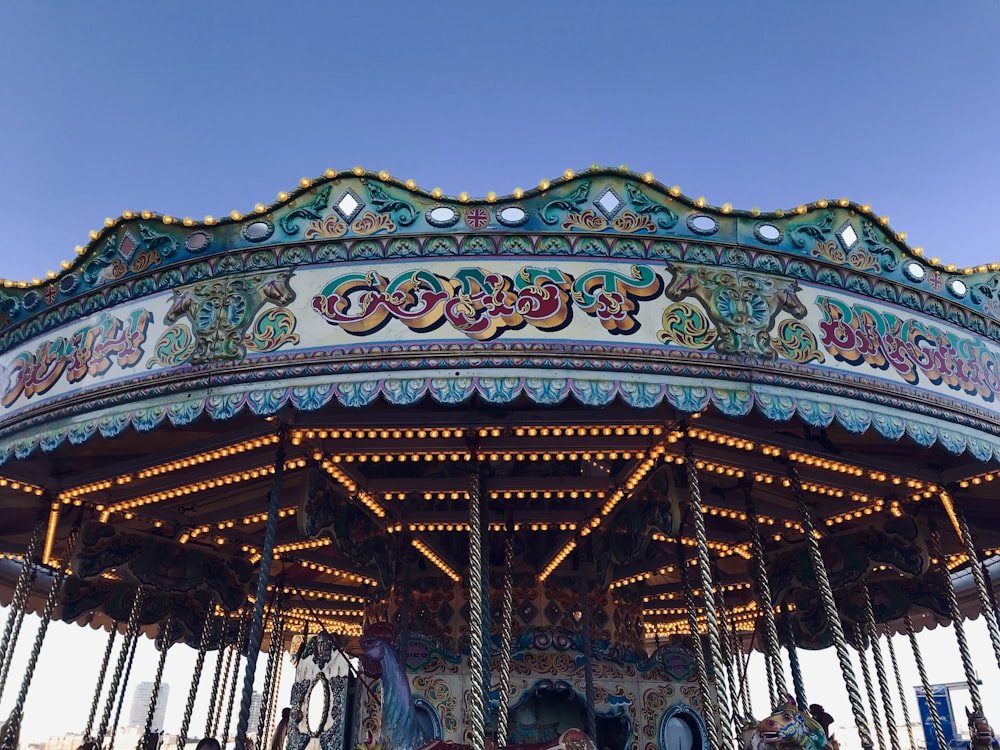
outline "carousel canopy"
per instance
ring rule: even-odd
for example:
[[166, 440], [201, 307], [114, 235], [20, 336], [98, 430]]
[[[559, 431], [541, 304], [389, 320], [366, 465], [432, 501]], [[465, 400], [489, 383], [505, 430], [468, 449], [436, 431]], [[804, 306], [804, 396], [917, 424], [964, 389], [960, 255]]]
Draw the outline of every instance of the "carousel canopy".
[[[179, 602], [233, 610], [244, 600], [261, 561], [269, 493], [281, 484], [271, 581], [290, 617], [356, 635], [368, 606], [409, 575], [462, 579], [469, 566], [469, 477], [481, 478], [491, 564], [502, 565], [504, 533], [513, 531], [518, 572], [539, 585], [591, 564], [594, 585], [640, 604], [646, 635], [687, 629], [681, 569], [697, 565], [688, 466], [697, 470], [713, 574], [741, 626], [752, 632], [755, 615], [750, 520], [759, 526], [777, 599], [796, 615], [800, 643], [822, 646], [829, 637], [807, 617], [815, 586], [805, 555], [799, 486], [836, 586], [846, 591], [863, 576], [872, 583], [877, 619], [891, 623], [909, 611], [925, 623], [948, 618], [938, 571], [966, 564], [966, 549], [954, 530], [963, 516], [982, 555], [1000, 546], [993, 488], [1000, 451], [998, 265], [961, 270], [926, 260], [868, 208], [846, 200], [824, 200], [771, 214], [708, 206], [642, 175], [598, 168], [502, 198], [451, 198], [360, 169], [329, 173], [243, 215], [197, 221], [143, 212], [108, 220], [72, 265], [45, 281], [6, 282], [0, 292], [0, 554], [17, 560], [37, 527], [43, 563], [72, 569], [60, 613], [71, 621], [97, 611], [122, 622], [125, 590], [139, 581], [166, 593], [149, 618], [176, 610]], [[81, 532], [69, 556], [65, 544], [73, 528]], [[18, 571], [9, 564], [7, 597]]]

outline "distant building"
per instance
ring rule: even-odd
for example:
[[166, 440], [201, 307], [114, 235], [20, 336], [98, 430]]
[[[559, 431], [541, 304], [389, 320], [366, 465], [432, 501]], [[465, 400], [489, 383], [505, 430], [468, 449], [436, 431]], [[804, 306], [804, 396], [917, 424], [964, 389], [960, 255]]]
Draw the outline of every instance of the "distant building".
[[262, 693], [254, 691], [251, 698], [249, 722], [248, 725], [248, 734], [252, 734], [256, 735], [258, 731], [262, 699]]
[[[148, 714], [153, 693], [154, 682], [141, 682], [135, 689], [127, 726], [144, 727]], [[154, 732], [163, 730], [166, 707], [169, 694], [169, 684], [161, 682], [151, 728]]]

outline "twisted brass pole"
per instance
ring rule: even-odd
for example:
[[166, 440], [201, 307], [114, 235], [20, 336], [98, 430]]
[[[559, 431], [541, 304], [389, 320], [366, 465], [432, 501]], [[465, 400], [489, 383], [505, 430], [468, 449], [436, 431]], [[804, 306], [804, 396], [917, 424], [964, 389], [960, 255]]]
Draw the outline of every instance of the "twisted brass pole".
[[724, 666], [721, 655], [718, 618], [716, 609], [705, 523], [702, 505], [698, 473], [694, 461], [694, 454], [692, 442], [687, 439], [685, 447], [685, 459], [697, 544], [699, 573], [700, 572], [708, 635], [710, 657], [715, 678], [714, 682], [717, 712], [713, 720], [719, 721], [719, 747], [723, 750], [730, 750], [733, 746], [734, 735], [729, 729], [734, 723], [724, 676]]
[[916, 744], [914, 736], [908, 707], [906, 697], [891, 635], [887, 625], [883, 625], [883, 630], [894, 673], [897, 686], [898, 694], [909, 739], [910, 750], [916, 750]]
[[180, 730], [178, 734], [177, 744], [178, 750], [184, 750], [186, 743], [194, 705], [207, 652], [207, 648], [215, 621], [211, 612], [206, 612], [196, 660], [195, 667], [190, 686], [187, 700]]
[[137, 637], [140, 616], [144, 594], [142, 586], [136, 588], [132, 606], [123, 641], [114, 673], [109, 687], [102, 719], [96, 739], [99, 746], [103, 745], [121, 680], [129, 654]]
[[505, 530], [503, 590], [502, 594], [500, 640], [501, 646], [499, 673], [497, 731], [497, 745], [502, 748], [508, 744], [508, 719], [510, 679], [510, 668], [513, 613], [513, 559], [514, 553], [513, 523], [509, 518]]
[[904, 623], [920, 678], [923, 691], [937, 742], [939, 748], [946, 748], [948, 744], [945, 739], [940, 718], [921, 654], [909, 614], [904, 617]]
[[878, 639], [878, 634], [869, 590], [867, 582], [863, 581], [861, 585], [865, 615], [866, 626], [876, 675], [879, 685], [889, 742], [889, 746], [894, 750], [899, 749], [899, 740], [888, 682], [884, 663]]
[[99, 673], [84, 734], [85, 741], [90, 739], [91, 733], [99, 704], [104, 682], [109, 664], [114, 642], [117, 634], [118, 622], [116, 621], [112, 623], [110, 632]]
[[144, 726], [144, 734], [138, 739], [137, 750], [143, 750], [146, 736], [151, 732], [156, 710], [159, 692], [161, 686], [166, 657], [169, 650], [172, 626], [172, 619], [169, 615], [160, 628], [160, 654], [151, 692], [147, 714]]
[[818, 539], [797, 470], [794, 464], [788, 463], [787, 472], [796, 502], [811, 564], [834, 644], [855, 722], [863, 748], [873, 748], [870, 731], [848, 650], [847, 643], [840, 616], [820, 549]]
[[479, 468], [477, 460], [470, 481], [470, 500], [469, 504], [470, 524], [470, 547], [468, 585], [470, 640], [470, 679], [473, 685], [469, 695], [470, 750], [485, 750], [485, 701], [483, 681], [485, 653], [485, 645], [483, 641], [483, 568], [482, 531], [482, 500]]

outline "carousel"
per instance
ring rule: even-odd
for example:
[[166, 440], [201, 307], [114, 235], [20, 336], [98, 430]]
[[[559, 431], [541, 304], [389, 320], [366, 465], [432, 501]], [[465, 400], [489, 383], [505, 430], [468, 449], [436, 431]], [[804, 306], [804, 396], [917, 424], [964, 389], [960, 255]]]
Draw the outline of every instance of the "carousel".
[[[867, 205], [828, 199], [773, 213], [712, 206], [642, 174], [597, 166], [503, 196], [449, 198], [380, 172], [330, 170], [246, 214], [196, 220], [141, 211], [109, 220], [59, 273], [0, 287], [0, 600], [9, 605], [0, 642], [0, 690], [16, 696], [0, 744], [14, 749], [48, 623], [54, 618], [105, 629], [101, 673], [80, 678], [81, 700], [93, 699], [85, 735], [93, 748], [110, 748], [137, 638], [155, 637], [161, 654], [149, 714], [170, 649], [198, 650], [177, 748], [201, 739], [304, 750], [524, 747], [618, 750], [832, 747], [828, 714], [809, 702], [810, 681], [841, 682], [863, 747], [891, 750], [917, 747], [897, 660], [899, 641], [913, 654], [926, 696], [934, 692], [913, 633], [950, 622], [968, 686], [973, 746], [995, 746], [976, 676], [1000, 664], [1000, 636], [987, 559], [1000, 547], [993, 483], [1000, 482], [1000, 264], [962, 269], [925, 259]], [[798, 667], [801, 649], [834, 649], [839, 675], [809, 675]], [[765, 663], [769, 705], [751, 705], [747, 664], [751, 654]], [[982, 616], [994, 653], [972, 655], [962, 622]], [[282, 651], [298, 665], [286, 718], [277, 702]], [[949, 747], [948, 722], [930, 701], [927, 746]], [[248, 737], [252, 684], [265, 674], [257, 737]], [[42, 619], [34, 642], [19, 637], [26, 614]], [[9, 671], [15, 649], [30, 653], [24, 675]], [[207, 726], [190, 726], [194, 703], [208, 706]]]

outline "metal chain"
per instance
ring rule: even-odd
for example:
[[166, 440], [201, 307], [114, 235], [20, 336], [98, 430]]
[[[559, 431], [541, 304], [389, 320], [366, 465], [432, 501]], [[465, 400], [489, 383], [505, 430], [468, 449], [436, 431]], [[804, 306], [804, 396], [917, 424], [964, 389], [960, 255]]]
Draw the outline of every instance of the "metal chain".
[[249, 722], [256, 665], [263, 637], [263, 617], [271, 566], [273, 561], [285, 460], [285, 441], [283, 427], [276, 452], [272, 485], [269, 493], [267, 519], [261, 551], [255, 601], [249, 634], [246, 669], [244, 674], [241, 700], [236, 732], [234, 750], [245, 750], [246, 738]]
[[878, 632], [867, 581], [863, 581], [861, 586], [867, 631], [876, 674], [879, 685], [889, 742], [889, 746], [894, 750], [899, 749], [899, 741], [892, 701], [881, 650], [878, 640]]
[[912, 727], [903, 684], [890, 632], [888, 626], [884, 624], [882, 629], [885, 637], [894, 673], [905, 724], [907, 728], [910, 746], [910, 750], [916, 750], [916, 745]]
[[851, 662], [843, 627], [811, 517], [795, 464], [789, 463], [787, 469], [788, 474], [797, 506], [809, 556], [838, 658], [859, 736], [863, 748], [873, 748], [872, 740], [862, 701]]
[[64, 563], [56, 569], [44, 607], [41, 619], [24, 672], [18, 696], [7, 723], [6, 741], [11, 741], [18, 736], [24, 707], [45, 636], [65, 578], [69, 560], [75, 547], [79, 534], [79, 526], [75, 526], [68, 536], [63, 557]]
[[160, 688], [161, 686], [166, 657], [170, 647], [170, 640], [172, 633], [172, 619], [169, 615], [164, 623], [160, 624], [160, 654], [154, 679], [144, 726], [144, 732], [137, 744], [137, 750], [143, 750], [146, 736], [152, 731]]
[[[2, 695], [6, 682], [10, 661], [12, 657], [29, 592], [31, 587], [30, 583], [35, 569], [34, 559], [47, 525], [45, 518], [40, 518], [29, 537], [28, 544], [22, 559], [22, 565], [15, 586], [0, 646], [0, 697]], [[14, 631], [15, 620], [18, 624], [18, 632]], [[18, 612], [23, 614], [18, 618]]]
[[501, 643], [499, 674], [497, 726], [497, 745], [502, 748], [508, 744], [508, 721], [510, 674], [513, 600], [513, 559], [514, 555], [513, 524], [509, 519], [505, 529], [504, 556], [504, 570], [502, 588], [502, 595], [500, 637]]
[[702, 714], [707, 717], [706, 729], [711, 750], [718, 750], [718, 727], [717, 722], [713, 720], [711, 695], [709, 687], [707, 666], [697, 618], [697, 609], [686, 556], [686, 551], [679, 537], [676, 542], [678, 561], [688, 618], [689, 629], [691, 636], [695, 660]]
[[117, 621], [113, 621], [100, 669], [84, 734], [85, 741], [90, 739], [90, 735], [96, 715], [111, 655], [119, 624]]
[[974, 711], [984, 711], [978, 684], [978, 680], [965, 633], [962, 618], [950, 573], [940, 552], [940, 533], [936, 530], [931, 532], [931, 553], [940, 563], [949, 609], [949, 613], [960, 653], [970, 697]]
[[[872, 719], [875, 734], [880, 750], [887, 750], [881, 727], [881, 718], [878, 707], [864, 643], [864, 635], [860, 624], [855, 623], [853, 630], [855, 647], [857, 651]], [[897, 750], [894, 746], [891, 750]]]
[[978, 593], [982, 615], [985, 621], [997, 663], [1000, 667], [1000, 634], [995, 616], [995, 613], [982, 569], [980, 565], [972, 534], [964, 514], [957, 514], [961, 539], [964, 544]]
[[138, 626], [144, 595], [144, 591], [140, 585], [136, 589], [131, 610], [119, 656], [106, 699], [103, 715], [96, 739], [98, 746], [103, 745], [125, 666], [134, 640], [137, 638]]
[[185, 750], [194, 705], [207, 652], [207, 648], [216, 622], [212, 612], [208, 611], [205, 616], [196, 661], [180, 730], [177, 739], [178, 750]]
[[944, 736], [940, 717], [938, 713], [931, 686], [929, 682], [923, 660], [917, 642], [916, 637], [909, 614], [904, 616], [904, 623], [917, 669], [921, 680], [921, 685], [933, 726], [937, 743], [939, 748], [947, 748], [948, 744]]
[[774, 614], [773, 602], [766, 567], [765, 551], [760, 533], [758, 519], [750, 491], [745, 489], [745, 507], [753, 552], [755, 560], [755, 577], [761, 612], [764, 622], [764, 655], [770, 691], [771, 706], [775, 707], [782, 702], [787, 691], [780, 654], [780, 648]]
[[469, 696], [470, 744], [472, 750], [483, 750], [485, 745], [485, 704], [482, 679], [484, 658], [483, 627], [482, 577], [483, 571], [481, 528], [482, 510], [482, 498], [478, 460], [473, 465], [473, 471], [470, 481], [470, 498], [469, 503], [470, 525], [470, 543], [468, 587], [470, 640], [470, 674], [473, 686]]
[[719, 747], [723, 750], [730, 750], [733, 746], [734, 735], [727, 729], [733, 725], [734, 718], [731, 710], [727, 688], [723, 676], [725, 667], [722, 660], [718, 619], [715, 603], [706, 529], [701, 499], [698, 473], [694, 463], [694, 454], [692, 442], [688, 440], [685, 447], [685, 459], [698, 552], [698, 564], [701, 580], [708, 634], [710, 657], [715, 678], [715, 694], [718, 714], [727, 730], [719, 732]]

